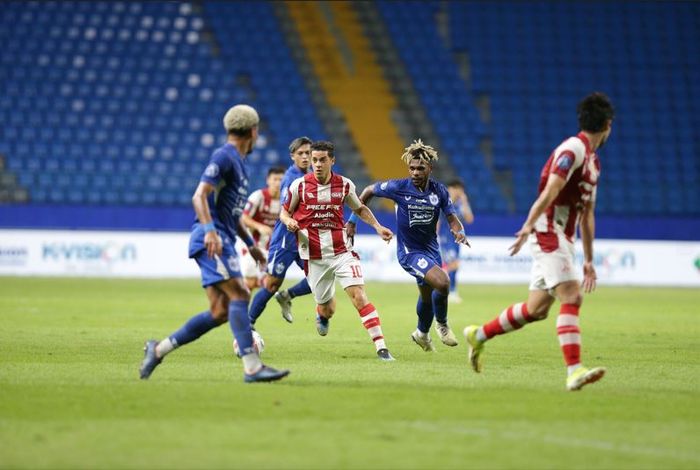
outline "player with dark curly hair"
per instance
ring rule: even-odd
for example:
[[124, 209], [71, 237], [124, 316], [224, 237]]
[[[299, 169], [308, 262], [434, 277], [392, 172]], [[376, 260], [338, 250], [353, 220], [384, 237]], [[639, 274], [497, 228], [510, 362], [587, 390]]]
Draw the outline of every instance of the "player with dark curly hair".
[[[561, 143], [550, 156], [542, 170], [539, 185], [539, 196], [531, 206], [527, 219], [516, 235], [516, 240], [510, 249], [511, 255], [516, 255], [527, 240], [530, 246], [534, 260], [531, 276], [530, 291], [527, 301], [512, 305], [491, 321], [481, 326], [468, 326], [464, 331], [469, 347], [469, 356], [472, 368], [477, 372], [481, 372], [481, 355], [485, 342], [495, 336], [516, 330], [531, 322], [545, 319], [555, 299], [559, 299], [561, 305], [557, 321], [557, 332], [568, 372], [566, 386], [568, 390], [578, 390], [587, 384], [598, 381], [607, 372], [603, 367], [587, 368], [582, 366], [580, 359], [580, 345], [579, 312], [583, 299], [580, 285], [586, 293], [593, 291], [596, 284], [596, 275], [593, 263], [594, 213], [597, 185], [600, 173], [600, 163], [596, 151], [604, 145], [609, 137], [615, 110], [608, 97], [601, 93], [591, 93], [580, 102], [577, 109], [580, 132]], [[575, 269], [574, 244], [577, 226], [580, 226], [584, 257], [582, 284]]]

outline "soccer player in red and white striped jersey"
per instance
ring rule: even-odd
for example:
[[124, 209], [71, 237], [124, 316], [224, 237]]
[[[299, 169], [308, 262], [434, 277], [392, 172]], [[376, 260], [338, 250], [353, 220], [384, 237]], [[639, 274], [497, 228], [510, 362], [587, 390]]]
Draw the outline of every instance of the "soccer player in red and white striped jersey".
[[391, 230], [379, 224], [371, 210], [359, 200], [352, 181], [331, 171], [335, 161], [333, 144], [324, 140], [311, 144], [311, 162], [313, 172], [295, 180], [290, 186], [280, 214], [280, 221], [292, 232], [296, 232], [300, 256], [304, 261], [307, 278], [317, 304], [317, 330], [322, 337], [328, 333], [329, 320], [335, 312], [335, 280], [339, 282], [347, 293], [358, 312], [362, 322], [374, 344], [379, 358], [390, 361], [394, 359], [386, 346], [377, 310], [366, 296], [360, 261], [352, 251], [344, 226], [343, 207], [347, 204], [361, 219], [374, 228], [385, 241], [390, 241], [393, 236]]
[[596, 152], [609, 138], [614, 113], [614, 109], [608, 97], [601, 93], [594, 93], [582, 99], [577, 108], [580, 132], [559, 145], [550, 156], [542, 170], [539, 186], [539, 196], [531, 207], [527, 219], [516, 235], [516, 242], [510, 247], [511, 255], [517, 254], [527, 240], [530, 244], [534, 260], [531, 276], [530, 292], [527, 301], [512, 305], [491, 321], [481, 326], [468, 326], [464, 331], [469, 347], [470, 362], [476, 373], [481, 371], [480, 356], [485, 342], [493, 337], [519, 329], [529, 323], [545, 319], [556, 297], [560, 300], [561, 305], [557, 321], [557, 333], [567, 368], [567, 390], [577, 390], [604, 377], [605, 369], [601, 367], [589, 369], [581, 365], [580, 354], [581, 344], [579, 324], [579, 311], [583, 300], [579, 278], [574, 267], [574, 243], [576, 228], [580, 225], [584, 256], [582, 289], [587, 293], [595, 289], [596, 275], [593, 263], [594, 211], [597, 184], [600, 171], [600, 163]]

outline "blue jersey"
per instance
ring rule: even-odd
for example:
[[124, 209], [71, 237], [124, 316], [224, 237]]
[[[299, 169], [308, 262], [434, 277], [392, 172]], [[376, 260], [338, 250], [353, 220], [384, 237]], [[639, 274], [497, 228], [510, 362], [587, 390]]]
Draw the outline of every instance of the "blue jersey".
[[445, 215], [454, 214], [455, 210], [449, 197], [448, 191], [444, 185], [431, 179], [428, 182], [427, 189], [423, 191], [414, 186], [410, 178], [405, 178], [376, 183], [374, 187], [374, 195], [394, 200], [396, 206], [397, 226], [397, 254], [400, 259], [406, 254], [417, 251], [430, 253], [439, 256], [439, 248], [436, 231], [436, 227], [441, 210]]
[[247, 201], [249, 180], [244, 160], [232, 144], [228, 143], [214, 151], [209, 163], [201, 177], [200, 181], [210, 184], [216, 188], [208, 197], [208, 202], [210, 213], [216, 228], [229, 236], [234, 241], [239, 225], [239, 220]]
[[[272, 233], [269, 246], [272, 253], [273, 248], [283, 248], [294, 252], [298, 252], [296, 234], [288, 231], [285, 225], [278, 219]], [[280, 189], [280, 203], [283, 207], [287, 198], [288, 189], [293, 181], [304, 176], [306, 173], [293, 163], [284, 174]]]

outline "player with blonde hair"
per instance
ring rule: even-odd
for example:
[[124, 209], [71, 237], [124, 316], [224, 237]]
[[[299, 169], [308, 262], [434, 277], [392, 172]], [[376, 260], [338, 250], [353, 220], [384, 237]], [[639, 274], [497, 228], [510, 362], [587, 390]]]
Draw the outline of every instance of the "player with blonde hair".
[[255, 109], [247, 105], [237, 105], [230, 108], [224, 116], [223, 122], [227, 135], [227, 143], [214, 151], [192, 198], [196, 218], [192, 228], [189, 246], [189, 257], [196, 261], [201, 271], [201, 281], [209, 301], [209, 309], [192, 317], [177, 331], [160, 341], [152, 340], [147, 341], [144, 350], [145, 356], [139, 371], [141, 379], [148, 379], [166, 355], [228, 321], [239, 348], [244, 368], [244, 382], [263, 382], [279, 380], [289, 374], [289, 370], [277, 370], [262, 363], [258, 353], [255, 349], [248, 312], [250, 293], [243, 281], [240, 266], [240, 261], [234, 247], [236, 236], [245, 243], [254, 259], [264, 264], [265, 258], [240, 220], [247, 198], [249, 180], [244, 160], [252, 151], [258, 136], [259, 117]]
[[[365, 204], [375, 196], [393, 200], [396, 206], [397, 228], [397, 257], [402, 268], [415, 277], [419, 291], [417, 307], [418, 322], [416, 330], [411, 334], [411, 339], [426, 352], [435, 351], [429, 333], [434, 317], [436, 321], [436, 330], [442, 342], [448, 346], [456, 346], [458, 342], [447, 321], [449, 285], [449, 278], [443, 269], [436, 230], [440, 212], [444, 214], [449, 225], [452, 236], [457, 243], [468, 244], [464, 228], [458, 218], [445, 186], [430, 177], [434, 164], [439, 160], [438, 151], [418, 139], [406, 148], [401, 157], [402, 161], [407, 164], [410, 177], [374, 183], [363, 190], [359, 198]], [[357, 217], [351, 216], [347, 224], [348, 235], [355, 235]]]

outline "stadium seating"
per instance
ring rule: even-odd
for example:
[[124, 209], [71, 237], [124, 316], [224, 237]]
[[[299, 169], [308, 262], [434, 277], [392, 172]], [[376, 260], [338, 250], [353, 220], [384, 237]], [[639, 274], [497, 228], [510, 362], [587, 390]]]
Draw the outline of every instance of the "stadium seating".
[[[191, 194], [211, 152], [224, 139], [221, 118], [229, 106], [245, 101], [259, 108], [263, 120], [258, 148], [250, 157], [251, 186], [263, 186], [267, 167], [276, 164], [288, 165], [287, 146], [291, 139], [305, 133], [323, 139], [321, 126], [279, 31], [269, 3], [208, 4], [202, 13], [189, 4], [172, 2], [62, 2], [5, 2], [0, 12], [0, 63], [2, 67], [4, 91], [0, 95], [0, 153], [5, 156], [7, 168], [18, 176], [21, 185], [30, 189], [30, 201], [36, 203], [156, 205], [190, 205]], [[251, 20], [238, 21], [244, 14]]]
[[[407, 68], [416, 89], [441, 141], [441, 147], [450, 157], [453, 165], [467, 185], [475, 210], [482, 212], [506, 212], [506, 200], [495, 183], [492, 172], [486, 167], [484, 157], [479, 148], [479, 143], [486, 130], [479, 117], [472, 97], [459, 75], [454, 59], [438, 34], [434, 18], [440, 2], [379, 2], [379, 11], [387, 25], [391, 38]], [[417, 25], [421, 28], [409, 27], [411, 33], [406, 35], [407, 25]]]
[[[222, 142], [221, 116], [232, 103], [247, 102], [259, 108], [263, 121], [258, 149], [250, 156], [252, 187], [262, 186], [268, 166], [287, 163], [287, 142], [302, 134], [325, 139], [319, 116], [282, 33], [272, 2], [48, 2], [5, 2], [0, 10], [0, 154], [4, 156], [4, 181], [15, 181], [28, 190], [30, 203], [186, 207], [211, 150]], [[476, 211], [483, 213], [525, 212], [535, 196], [537, 175], [550, 150], [577, 129], [574, 110], [578, 100], [593, 89], [607, 92], [618, 107], [613, 136], [602, 152], [603, 169], [598, 208], [604, 214], [667, 214], [684, 216], [700, 214], [700, 165], [697, 140], [700, 72], [700, 2], [382, 2], [377, 7], [445, 152], [468, 187]], [[491, 119], [483, 123], [476, 102], [488, 97]], [[468, 57], [470, 75], [466, 81], [455, 57]], [[492, 143], [492, 152], [485, 154], [484, 140]]]
[[606, 91], [616, 105], [617, 115], [611, 140], [600, 153], [603, 167], [598, 202], [599, 212], [615, 214], [700, 214], [700, 197], [697, 189], [700, 179], [696, 140], [700, 99], [700, 34], [697, 22], [700, 6], [697, 2], [483, 2], [449, 2], [450, 40], [454, 52], [467, 52], [471, 63], [471, 94], [490, 96], [492, 119], [488, 131], [493, 141], [495, 166], [512, 172], [515, 205], [518, 212], [526, 211], [534, 196], [536, 178], [550, 151], [564, 138], [576, 130], [575, 105], [581, 97], [594, 90]]

